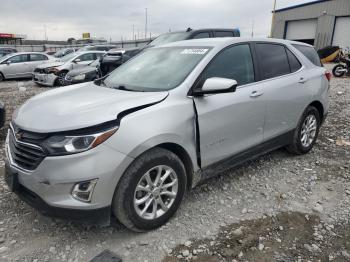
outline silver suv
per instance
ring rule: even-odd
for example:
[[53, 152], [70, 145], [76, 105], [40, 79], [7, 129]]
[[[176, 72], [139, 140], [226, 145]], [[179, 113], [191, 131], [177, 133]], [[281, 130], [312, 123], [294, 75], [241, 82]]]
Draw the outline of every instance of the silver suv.
[[186, 190], [195, 187], [200, 181], [263, 153], [283, 147], [296, 154], [304, 154], [310, 151], [314, 145], [321, 125], [327, 114], [329, 103], [329, 75], [322, 66], [313, 47], [300, 43], [280, 40], [262, 39], [217, 38], [213, 39], [182, 41], [148, 49], [121, 66], [104, 79], [45, 92], [30, 99], [14, 114], [6, 142], [6, 180], [10, 188], [24, 200], [44, 213], [49, 215], [108, 224], [112, 213], [127, 227], [136, 231], [152, 230], [166, 223], [179, 207]]

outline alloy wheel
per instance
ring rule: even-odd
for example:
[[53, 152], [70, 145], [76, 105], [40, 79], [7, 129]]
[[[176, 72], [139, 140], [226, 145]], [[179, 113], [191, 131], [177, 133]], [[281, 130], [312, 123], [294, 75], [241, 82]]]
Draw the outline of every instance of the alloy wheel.
[[173, 204], [176, 198], [178, 191], [178, 177], [175, 171], [171, 167], [164, 165], [161, 165], [154, 167], [148, 171], [142, 176], [137, 185], [134, 194], [134, 207], [137, 215], [144, 219], [149, 220], [157, 219], [166, 213], [170, 208]]
[[313, 143], [316, 136], [317, 128], [317, 120], [315, 116], [316, 115], [310, 114], [312, 115], [308, 115], [305, 119], [302, 126], [300, 139], [302, 146], [306, 148], [308, 147]]

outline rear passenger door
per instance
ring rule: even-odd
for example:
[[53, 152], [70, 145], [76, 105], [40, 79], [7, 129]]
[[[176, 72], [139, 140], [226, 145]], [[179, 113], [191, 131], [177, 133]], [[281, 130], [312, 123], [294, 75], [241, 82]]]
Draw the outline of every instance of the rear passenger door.
[[206, 79], [213, 77], [220, 77], [233, 79], [237, 81], [238, 85], [236, 92], [229, 93], [206, 95], [202, 97], [194, 97], [198, 118], [200, 142], [200, 147], [202, 166], [204, 167], [252, 147], [262, 142], [263, 138], [263, 131], [265, 108], [265, 104], [259, 95], [255, 81], [255, 76], [254, 65], [250, 45], [248, 44], [239, 44], [227, 48], [221, 51], [209, 64], [202, 74], [195, 88], [200, 89]]
[[255, 49], [258, 57], [260, 68], [261, 88], [264, 94], [264, 99], [266, 102], [266, 113], [264, 129], [264, 140], [268, 140], [284, 134], [294, 129], [300, 116], [300, 112], [304, 109], [305, 105], [310, 98], [307, 90], [304, 86], [304, 78], [302, 65], [294, 54], [288, 48], [281, 44], [269, 43], [255, 43]]
[[37, 66], [48, 60], [48, 57], [42, 54], [31, 54], [30, 53], [29, 58], [26, 75], [29, 77], [33, 76], [32, 75], [32, 73]]

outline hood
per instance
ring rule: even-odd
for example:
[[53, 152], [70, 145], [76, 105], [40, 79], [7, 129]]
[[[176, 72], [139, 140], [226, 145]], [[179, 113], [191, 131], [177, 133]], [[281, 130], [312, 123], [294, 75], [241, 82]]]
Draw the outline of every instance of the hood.
[[46, 133], [73, 130], [93, 126], [109, 121], [117, 119], [118, 114], [126, 110], [137, 107], [159, 102], [167, 97], [168, 92], [135, 92], [112, 89], [98, 86], [93, 83], [82, 83], [84, 84], [73, 85], [45, 92], [38, 95], [28, 100], [17, 110], [13, 117], [14, 123], [24, 130], [42, 133]]
[[64, 64], [64, 62], [60, 61], [53, 60], [55, 61], [51, 61], [49, 62], [43, 63], [37, 66], [37, 68], [42, 69], [53, 67], [58, 67]]
[[73, 77], [81, 74], [85, 74], [96, 71], [96, 67], [94, 66], [83, 66], [85, 67], [80, 67], [69, 71], [67, 75], [71, 76]]

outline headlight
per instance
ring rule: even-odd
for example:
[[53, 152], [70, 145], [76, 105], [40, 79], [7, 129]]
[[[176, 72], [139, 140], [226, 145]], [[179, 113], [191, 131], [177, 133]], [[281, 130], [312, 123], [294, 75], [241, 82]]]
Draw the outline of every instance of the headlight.
[[85, 151], [94, 148], [105, 141], [110, 137], [117, 131], [118, 127], [114, 127], [114, 128], [101, 132], [94, 134], [73, 136], [65, 135], [55, 135], [48, 138], [44, 143], [45, 147], [49, 153], [49, 155], [64, 155], [77, 153]]
[[60, 70], [54, 67], [50, 67], [52, 68], [48, 68], [44, 69], [44, 72], [48, 74], [53, 73], [53, 74], [57, 74]]
[[86, 76], [85, 74], [79, 74], [81, 75], [74, 76], [73, 79], [74, 80], [84, 80]]

